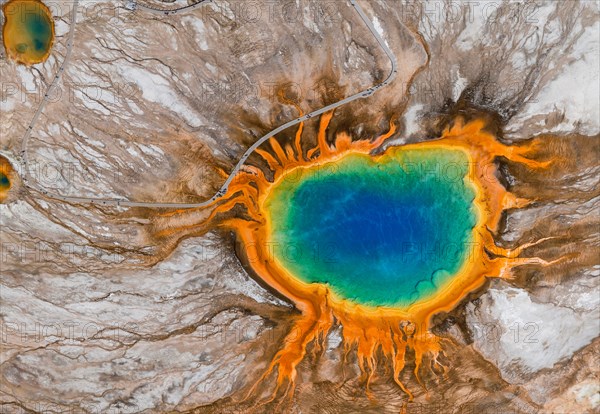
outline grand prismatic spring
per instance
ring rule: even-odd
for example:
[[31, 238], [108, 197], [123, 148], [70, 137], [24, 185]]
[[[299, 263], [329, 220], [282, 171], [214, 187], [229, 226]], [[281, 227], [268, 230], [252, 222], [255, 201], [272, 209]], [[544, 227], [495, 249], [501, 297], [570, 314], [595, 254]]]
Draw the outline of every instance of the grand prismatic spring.
[[27, 413], [356, 414], [586, 414], [600, 411], [600, 236], [600, 78], [600, 12], [595, 1], [287, 0], [0, 0], [4, 47], [0, 53], [0, 412]]
[[3, 29], [3, 37], [4, 47], [9, 57], [18, 63], [29, 65], [44, 62], [50, 54], [54, 37], [54, 23], [50, 9], [39, 0], [11, 0], [3, 6], [5, 21]]
[[[315, 148], [303, 149], [303, 124], [299, 127], [293, 143], [282, 145], [272, 137], [269, 150], [256, 150], [268, 165], [270, 178], [260, 167], [246, 166], [231, 184], [226, 195], [211, 208], [208, 217], [199, 224], [164, 228], [156, 234], [165, 238], [184, 233], [204, 232], [214, 226], [233, 230], [241, 242], [240, 255], [253, 273], [284, 297], [292, 301], [301, 314], [262, 379], [277, 371], [277, 389], [293, 392], [298, 367], [309, 347], [322, 349], [327, 332], [340, 324], [346, 353], [355, 349], [368, 387], [381, 356], [393, 367], [394, 382], [412, 398], [412, 392], [398, 379], [406, 364], [407, 350], [414, 354], [414, 374], [423, 387], [427, 385], [419, 378], [426, 370], [442, 375], [446, 368], [441, 361], [445, 346], [451, 344], [430, 332], [431, 317], [436, 313], [450, 310], [467, 294], [481, 286], [488, 277], [511, 278], [511, 268], [525, 264], [547, 265], [543, 259], [519, 257], [521, 250], [543, 240], [511, 250], [497, 247], [493, 239], [504, 209], [524, 207], [531, 201], [513, 196], [498, 180], [494, 160], [502, 156], [533, 171], [549, 167], [550, 162], [533, 159], [540, 142], [532, 139], [525, 144], [511, 146], [503, 144], [487, 131], [483, 120], [464, 121], [459, 117], [438, 139], [382, 149], [383, 142], [395, 133], [393, 121], [388, 132], [372, 140], [353, 141], [347, 133], [338, 133], [333, 144], [327, 142], [327, 129], [333, 112], [322, 115]], [[245, 213], [232, 213], [241, 205]]]

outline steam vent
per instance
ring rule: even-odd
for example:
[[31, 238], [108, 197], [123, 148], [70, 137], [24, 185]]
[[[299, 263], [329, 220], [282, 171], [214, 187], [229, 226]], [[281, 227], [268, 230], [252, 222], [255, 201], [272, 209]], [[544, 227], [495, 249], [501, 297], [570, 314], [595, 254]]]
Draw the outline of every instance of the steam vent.
[[481, 1], [301, 0], [294, 2], [226, 0], [186, 0], [80, 1], [0, 0], [2, 32], [0, 122], [0, 327], [3, 355], [0, 371], [0, 411], [8, 413], [84, 412], [111, 413], [215, 413], [589, 414], [600, 412], [600, 230], [600, 9], [596, 1]]

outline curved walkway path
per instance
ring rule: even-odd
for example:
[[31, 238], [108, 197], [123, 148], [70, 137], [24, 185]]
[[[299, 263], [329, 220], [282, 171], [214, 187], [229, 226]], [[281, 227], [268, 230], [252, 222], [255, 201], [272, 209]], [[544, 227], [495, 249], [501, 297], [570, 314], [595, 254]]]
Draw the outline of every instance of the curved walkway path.
[[[391, 63], [391, 70], [387, 78], [382, 82], [364, 91], [355, 94], [290, 121], [282, 125], [263, 136], [245, 151], [228, 177], [217, 193], [207, 200], [199, 203], [168, 203], [127, 201], [123, 199], [78, 197], [64, 196], [50, 192], [30, 182], [27, 163], [27, 142], [34, 125], [46, 104], [49, 94], [59, 79], [70, 58], [73, 45], [73, 36], [76, 20], [78, 0], [75, 0], [73, 6], [73, 18], [68, 37], [67, 54], [34, 116], [23, 138], [21, 155], [23, 160], [23, 181], [27, 187], [37, 191], [52, 199], [71, 203], [131, 207], [166, 208], [195, 208], [209, 205], [223, 196], [227, 191], [228, 187], [251, 154], [261, 145], [270, 138], [284, 130], [314, 117], [337, 108], [355, 100], [366, 98], [370, 96], [393, 81], [397, 74], [397, 63], [396, 58], [355, 0], [349, 0], [351, 4], [386, 54]], [[190, 10], [213, 1], [208, 0], [178, 9], [168, 11], [168, 15]], [[137, 9], [155, 12], [159, 10], [137, 5]], [[160, 12], [165, 15], [165, 10]]]

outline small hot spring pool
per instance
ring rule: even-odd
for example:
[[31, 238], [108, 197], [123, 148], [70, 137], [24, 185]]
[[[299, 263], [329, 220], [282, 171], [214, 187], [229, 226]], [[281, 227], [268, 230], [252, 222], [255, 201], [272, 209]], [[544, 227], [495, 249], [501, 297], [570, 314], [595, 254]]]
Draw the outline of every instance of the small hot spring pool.
[[3, 30], [4, 44], [7, 53], [11, 58], [20, 63], [28, 64], [34, 64], [42, 62], [47, 58], [50, 52], [54, 38], [54, 24], [51, 11], [40, 0], [11, 0], [3, 6], [5, 21]]

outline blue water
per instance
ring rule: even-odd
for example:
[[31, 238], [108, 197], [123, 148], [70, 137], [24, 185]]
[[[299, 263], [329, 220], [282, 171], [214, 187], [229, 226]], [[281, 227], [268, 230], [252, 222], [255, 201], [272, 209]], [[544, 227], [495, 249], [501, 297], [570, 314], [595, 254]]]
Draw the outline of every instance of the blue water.
[[25, 25], [29, 35], [33, 43], [34, 49], [38, 52], [43, 51], [41, 52], [46, 52], [52, 39], [52, 31], [51, 22], [41, 10], [39, 13], [25, 13]]
[[272, 239], [275, 243], [275, 255], [295, 276], [308, 283], [326, 283], [339, 295], [354, 302], [371, 305], [407, 305], [418, 299], [431, 294], [457, 272], [467, 257], [466, 253], [476, 219], [472, 204], [475, 191], [462, 179], [467, 172], [465, 155], [457, 151], [428, 150], [424, 151], [403, 151], [376, 164], [366, 155], [349, 155], [336, 164], [332, 174], [331, 169], [308, 173], [299, 181], [285, 181], [273, 190], [268, 205], [273, 217]]
[[6, 175], [4, 173], [0, 172], [0, 188], [5, 188], [9, 186], [10, 185], [10, 181]]

